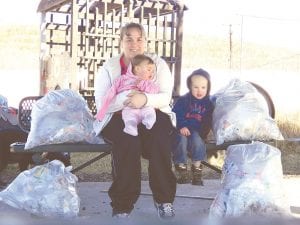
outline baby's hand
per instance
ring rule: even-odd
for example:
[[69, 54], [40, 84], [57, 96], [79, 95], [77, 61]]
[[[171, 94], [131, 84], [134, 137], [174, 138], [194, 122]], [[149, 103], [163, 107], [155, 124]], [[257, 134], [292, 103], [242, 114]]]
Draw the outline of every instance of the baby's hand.
[[132, 92], [127, 95], [128, 97], [128, 98], [124, 103], [125, 106], [129, 106], [127, 107], [138, 109], [136, 108], [141, 108], [146, 104], [147, 100], [147, 99], [146, 95], [141, 92], [135, 91], [137, 92], [132, 93]]

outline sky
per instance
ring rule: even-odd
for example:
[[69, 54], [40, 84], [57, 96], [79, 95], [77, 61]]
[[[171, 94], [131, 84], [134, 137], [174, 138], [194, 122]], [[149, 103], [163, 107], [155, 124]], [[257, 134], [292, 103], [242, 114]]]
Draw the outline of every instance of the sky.
[[[220, 36], [228, 35], [230, 23], [233, 34], [233, 38], [253, 41], [273, 45], [294, 48], [300, 51], [300, 34], [299, 30], [300, 22], [300, 14], [299, 12], [300, 0], [178, 0], [184, 2], [189, 9], [185, 12], [184, 19], [184, 32], [189, 32]], [[36, 10], [40, 0], [16, 0], [12, 1], [0, 0], [3, 3], [0, 9], [0, 25], [9, 24], [32, 24], [39, 25], [40, 20], [39, 15]]]
[[0, 11], [0, 25], [15, 24], [39, 24], [40, 19], [39, 15], [36, 11], [38, 5], [40, 1], [41, 0], [12, 0], [14, 1], [8, 0], [0, 0], [1, 4]]
[[[300, 0], [186, 0], [185, 2], [189, 9], [184, 15], [185, 27], [184, 32], [196, 32], [204, 34], [216, 35], [220, 36], [228, 35], [229, 31], [229, 27], [230, 23], [233, 34], [233, 38], [247, 40], [255, 42], [277, 46], [287, 47], [300, 50], [300, 34], [299, 30], [300, 24], [300, 16], [299, 12], [300, 4]], [[196, 25], [198, 29], [194, 29]]]

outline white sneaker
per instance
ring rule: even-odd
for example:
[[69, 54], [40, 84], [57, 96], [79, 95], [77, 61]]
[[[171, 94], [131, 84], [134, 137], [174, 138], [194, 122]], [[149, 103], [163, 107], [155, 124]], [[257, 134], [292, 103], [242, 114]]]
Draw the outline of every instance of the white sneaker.
[[121, 218], [119, 219], [129, 218], [130, 216], [130, 214], [128, 213], [115, 213], [117, 214], [113, 214], [112, 217], [115, 218]]
[[175, 215], [174, 209], [172, 203], [158, 203], [154, 202], [154, 204], [157, 210], [159, 218], [164, 219], [172, 219]]

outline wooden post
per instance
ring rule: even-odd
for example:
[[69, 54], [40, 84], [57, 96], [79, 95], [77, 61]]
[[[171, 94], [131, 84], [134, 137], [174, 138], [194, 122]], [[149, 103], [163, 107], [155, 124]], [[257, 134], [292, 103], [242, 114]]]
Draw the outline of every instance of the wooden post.
[[181, 79], [181, 75], [182, 57], [182, 53], [183, 33], [183, 19], [184, 11], [182, 6], [180, 6], [177, 12], [176, 34], [176, 50], [175, 57], [176, 55], [175, 71], [173, 95], [175, 98], [180, 95]]
[[47, 44], [47, 36], [46, 38], [47, 32], [45, 23], [46, 19], [46, 15], [43, 11], [43, 13], [41, 13], [40, 26], [40, 61], [39, 59], [40, 66], [40, 80], [39, 95], [43, 95], [47, 92], [46, 85], [47, 69], [47, 65], [49, 54], [49, 47]]
[[77, 66], [77, 58], [78, 38], [78, 14], [79, 8], [77, 4], [77, 0], [72, 0], [72, 8], [71, 19], [72, 23], [71, 30], [71, 50], [70, 48], [71, 65], [70, 72], [71, 76], [69, 82], [69, 88], [71, 89], [78, 90], [79, 88], [79, 86], [77, 76], [77, 71], [78, 73]]

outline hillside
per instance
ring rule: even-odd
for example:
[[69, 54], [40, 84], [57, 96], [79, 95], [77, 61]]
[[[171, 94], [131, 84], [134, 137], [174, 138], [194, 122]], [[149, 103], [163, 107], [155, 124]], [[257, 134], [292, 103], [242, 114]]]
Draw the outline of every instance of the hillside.
[[[244, 42], [241, 56], [241, 46], [239, 40], [233, 40], [231, 54], [229, 48], [229, 41], [224, 37], [223, 39], [219, 38], [200, 35], [188, 35], [184, 34], [183, 51], [183, 63], [182, 68], [193, 68], [201, 66], [206, 68], [210, 68], [226, 70], [231, 68], [233, 70], [239, 70], [241, 65], [244, 70], [255, 69], [280, 70], [294, 72], [299, 71], [300, 53], [287, 49], [264, 46], [253, 43]], [[39, 27], [17, 26], [2, 26], [0, 29], [0, 69], [13, 69], [17, 68], [30, 69], [34, 69], [38, 68], [39, 47]], [[231, 56], [231, 64], [230, 61], [230, 54]]]
[[[300, 68], [300, 55], [297, 51], [293, 51], [288, 49], [265, 46], [249, 42], [243, 42], [242, 53], [241, 52], [241, 45], [240, 40], [232, 40], [232, 44], [231, 55], [230, 52], [230, 44], [228, 39], [197, 35], [190, 35], [188, 36], [184, 36], [183, 51], [184, 56], [183, 59], [183, 67], [195, 67], [195, 65], [202, 65], [207, 68], [226, 69], [239, 70], [242, 62], [242, 70], [250, 70], [254, 69], [267, 70], [282, 70], [292, 72], [298, 72]], [[231, 56], [231, 65], [230, 62], [230, 54]]]
[[15, 26], [3, 27], [3, 25], [0, 29], [0, 55], [1, 59], [0, 64], [0, 70], [21, 69], [38, 69], [39, 57], [39, 27]]

